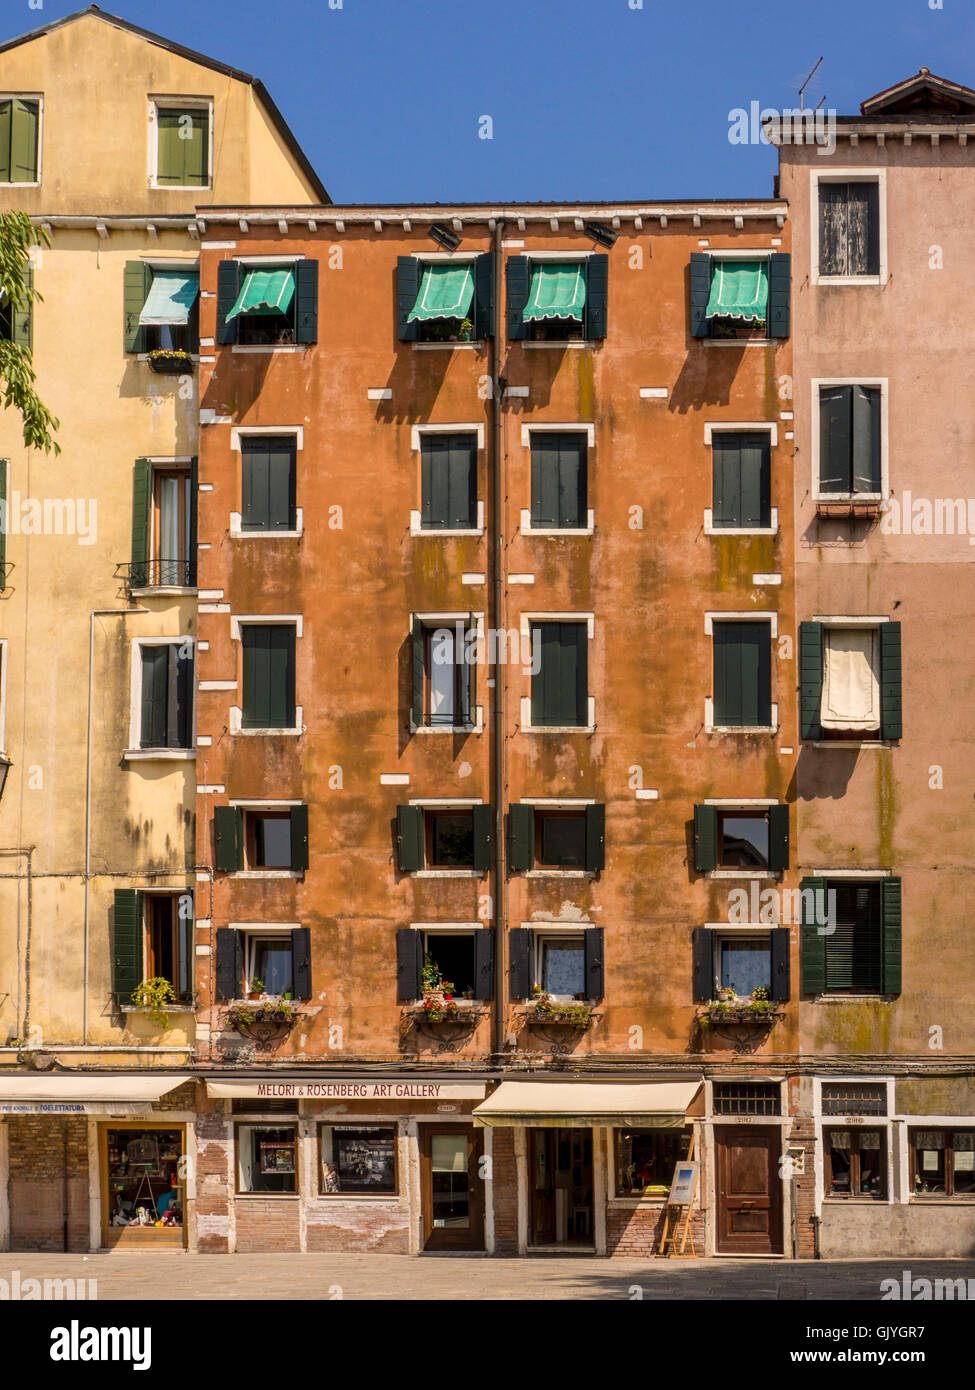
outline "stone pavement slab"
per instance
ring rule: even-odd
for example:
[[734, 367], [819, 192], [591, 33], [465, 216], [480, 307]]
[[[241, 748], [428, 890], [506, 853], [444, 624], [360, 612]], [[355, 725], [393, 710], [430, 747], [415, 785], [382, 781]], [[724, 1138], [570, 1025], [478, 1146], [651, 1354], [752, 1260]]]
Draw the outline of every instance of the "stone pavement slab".
[[655, 1300], [705, 1301], [726, 1299], [878, 1301], [883, 1278], [902, 1279], [905, 1268], [917, 1277], [975, 1280], [975, 1260], [783, 1261], [723, 1259], [645, 1260], [545, 1257], [513, 1259], [365, 1254], [296, 1254], [190, 1255], [182, 1252], [142, 1252], [72, 1255], [0, 1252], [0, 1277], [9, 1289], [16, 1273], [22, 1290], [25, 1280], [96, 1280], [98, 1300], [174, 1301], [179, 1300], [328, 1300], [382, 1301]]

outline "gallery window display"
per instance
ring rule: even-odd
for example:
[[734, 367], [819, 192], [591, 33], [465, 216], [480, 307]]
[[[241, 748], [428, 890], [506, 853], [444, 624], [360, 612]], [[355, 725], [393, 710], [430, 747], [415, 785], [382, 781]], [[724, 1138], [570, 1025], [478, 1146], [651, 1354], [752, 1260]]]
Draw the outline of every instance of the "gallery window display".
[[322, 1126], [320, 1130], [320, 1190], [324, 1195], [344, 1194], [391, 1195], [397, 1192], [395, 1146], [396, 1132], [394, 1127], [364, 1126]]

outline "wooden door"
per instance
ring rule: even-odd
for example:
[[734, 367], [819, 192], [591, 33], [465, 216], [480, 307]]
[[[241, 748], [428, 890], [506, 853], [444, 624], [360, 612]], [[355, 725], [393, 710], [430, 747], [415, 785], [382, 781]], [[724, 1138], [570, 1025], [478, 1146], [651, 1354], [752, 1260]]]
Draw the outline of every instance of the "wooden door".
[[531, 1140], [531, 1170], [530, 1174], [531, 1216], [530, 1243], [536, 1245], [553, 1245], [557, 1240], [555, 1190], [556, 1132], [550, 1129], [532, 1128], [530, 1132]]
[[470, 1125], [438, 1124], [420, 1127], [420, 1142], [423, 1233], [425, 1250], [480, 1250], [484, 1248], [484, 1182], [480, 1169], [482, 1142], [480, 1129]]
[[714, 1130], [717, 1155], [717, 1230], [716, 1248], [719, 1253], [779, 1254], [782, 1250], [782, 1217], [781, 1182], [778, 1172], [778, 1155], [781, 1147], [779, 1129], [726, 1126], [716, 1126]]

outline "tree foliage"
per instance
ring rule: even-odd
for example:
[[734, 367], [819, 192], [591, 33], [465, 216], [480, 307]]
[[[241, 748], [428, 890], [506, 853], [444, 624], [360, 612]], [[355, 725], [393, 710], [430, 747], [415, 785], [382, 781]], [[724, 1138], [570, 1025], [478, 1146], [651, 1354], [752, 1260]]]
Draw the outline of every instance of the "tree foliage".
[[[53, 436], [61, 425], [41, 400], [36, 391], [36, 378], [30, 350], [9, 340], [0, 340], [0, 398], [3, 409], [14, 408], [22, 417], [24, 442], [27, 447], [60, 454], [60, 448]], [[11, 314], [41, 300], [42, 296], [30, 283], [29, 262], [31, 247], [50, 243], [49, 237], [35, 228], [26, 213], [15, 211], [0, 213], [0, 305], [9, 306]]]

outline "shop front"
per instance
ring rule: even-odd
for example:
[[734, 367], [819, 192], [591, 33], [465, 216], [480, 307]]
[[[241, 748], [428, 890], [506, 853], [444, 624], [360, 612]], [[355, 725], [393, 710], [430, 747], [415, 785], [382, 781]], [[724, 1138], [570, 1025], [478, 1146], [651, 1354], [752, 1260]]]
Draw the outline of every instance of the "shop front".
[[0, 1248], [16, 1250], [77, 1251], [153, 1246], [181, 1248], [186, 1242], [188, 1199], [186, 1154], [188, 1126], [193, 1127], [193, 1086], [187, 1075], [140, 1073], [84, 1074], [57, 1072], [0, 1076], [0, 1185], [9, 1198], [0, 1218]]
[[[496, 1206], [503, 1207], [505, 1178], [513, 1184], [512, 1220], [507, 1230], [498, 1226], [497, 1254], [569, 1253], [636, 1256], [653, 1254], [658, 1244], [676, 1163], [691, 1156], [696, 1139], [694, 1118], [688, 1114], [700, 1092], [702, 1079], [659, 1082], [504, 1081], [473, 1113], [475, 1123], [493, 1135]], [[692, 1220], [703, 1237], [703, 1218], [698, 1200]]]
[[266, 1250], [485, 1253], [490, 1249], [493, 1187], [483, 1131], [472, 1124], [472, 1104], [486, 1096], [486, 1082], [466, 1079], [369, 1078], [313, 1079], [253, 1074], [209, 1077], [198, 1127], [198, 1157], [201, 1195], [208, 1194], [198, 1222], [200, 1251], [249, 1253]]

